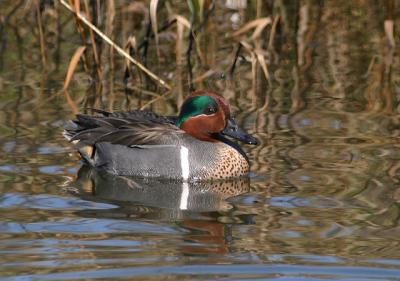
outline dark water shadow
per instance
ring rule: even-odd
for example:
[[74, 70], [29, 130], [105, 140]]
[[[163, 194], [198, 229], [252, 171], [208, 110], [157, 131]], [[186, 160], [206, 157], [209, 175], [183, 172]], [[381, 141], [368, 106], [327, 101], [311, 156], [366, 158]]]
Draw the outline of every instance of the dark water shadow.
[[117, 209], [99, 210], [85, 210], [81, 212], [98, 216], [110, 216], [115, 217], [119, 211], [122, 216], [137, 217], [157, 219], [179, 219], [199, 217], [209, 212], [228, 211], [234, 207], [225, 199], [227, 199], [250, 191], [250, 182], [249, 178], [244, 178], [226, 181], [186, 183], [174, 181], [117, 176], [83, 165], [79, 171], [77, 179], [74, 184], [75, 190], [79, 196], [87, 200], [106, 202], [111, 202], [121, 207]]

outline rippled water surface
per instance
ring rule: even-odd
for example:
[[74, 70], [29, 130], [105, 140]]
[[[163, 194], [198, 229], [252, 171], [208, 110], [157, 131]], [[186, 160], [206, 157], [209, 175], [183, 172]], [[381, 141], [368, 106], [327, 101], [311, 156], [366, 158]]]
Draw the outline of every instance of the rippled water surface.
[[[89, 279], [170, 280], [400, 280], [400, 123], [399, 114], [400, 88], [399, 35], [391, 39], [389, 25], [393, 22], [395, 31], [400, 28], [397, 18], [400, 6], [391, 2], [342, 1], [282, 3], [278, 0], [273, 9], [281, 18], [277, 30], [274, 50], [265, 53], [272, 82], [266, 80], [260, 66], [251, 62], [251, 54], [244, 51], [233, 79], [218, 80], [212, 75], [204, 81], [196, 82], [196, 88], [217, 90], [228, 98], [240, 124], [260, 140], [260, 146], [243, 146], [251, 159], [252, 173], [250, 178], [230, 182], [185, 184], [110, 176], [82, 165], [73, 148], [61, 135], [64, 123], [86, 107], [122, 110], [144, 106], [155, 97], [149, 94], [126, 93], [123, 86], [123, 61], [117, 56], [115, 68], [103, 67], [108, 74], [101, 82], [103, 95], [92, 100], [93, 90], [100, 82], [89, 79], [82, 66], [78, 67], [68, 93], [61, 92], [70, 59], [81, 43], [72, 18], [60, 5], [44, 7], [43, 14], [47, 57], [46, 68], [42, 67], [40, 42], [33, 1], [3, 1], [0, 6], [0, 280], [85, 280]], [[231, 5], [232, 1], [219, 1], [201, 39], [208, 42], [208, 67], [225, 73], [234, 59], [235, 47], [230, 36], [221, 36], [223, 30], [227, 35], [255, 17], [270, 16], [269, 3], [259, 15], [257, 5], [250, 4], [243, 10]], [[177, 101], [189, 91], [175, 64], [175, 27], [160, 34], [161, 60], [150, 65], [174, 87], [174, 91], [150, 104], [148, 108], [160, 113], [177, 114]], [[129, 12], [138, 13], [133, 7], [124, 12], [124, 1], [117, 1], [115, 25], [121, 44], [128, 36]], [[194, 64], [194, 77], [200, 77], [207, 70]], [[188, 16], [186, 6], [180, 4], [178, 12]], [[153, 44], [148, 55], [155, 58], [156, 54]], [[55, 19], [62, 18], [57, 28]]]

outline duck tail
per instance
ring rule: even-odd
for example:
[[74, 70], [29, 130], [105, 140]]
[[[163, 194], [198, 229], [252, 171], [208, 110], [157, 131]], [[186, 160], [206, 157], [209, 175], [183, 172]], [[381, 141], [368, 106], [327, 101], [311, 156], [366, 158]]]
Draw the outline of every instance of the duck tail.
[[96, 146], [85, 143], [79, 141], [81, 140], [73, 140], [73, 138], [78, 132], [78, 126], [75, 122], [71, 121], [65, 126], [65, 127], [62, 133], [63, 136], [70, 142], [75, 146], [82, 159], [82, 160], [91, 165], [94, 166], [94, 161], [95, 147]]
[[62, 133], [63, 136], [70, 142], [75, 143], [72, 141], [71, 140], [75, 134], [76, 134], [78, 129], [78, 125], [73, 121], [70, 121], [65, 124], [64, 129]]

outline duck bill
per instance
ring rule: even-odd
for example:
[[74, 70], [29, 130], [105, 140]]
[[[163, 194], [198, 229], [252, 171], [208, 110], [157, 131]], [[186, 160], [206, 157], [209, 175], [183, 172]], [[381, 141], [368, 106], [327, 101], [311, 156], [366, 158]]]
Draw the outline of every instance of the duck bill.
[[238, 126], [234, 118], [233, 118], [228, 119], [228, 120], [226, 128], [221, 132], [224, 135], [228, 136], [245, 143], [248, 144], [257, 145], [258, 143], [257, 139], [254, 137], [246, 133], [240, 128]]

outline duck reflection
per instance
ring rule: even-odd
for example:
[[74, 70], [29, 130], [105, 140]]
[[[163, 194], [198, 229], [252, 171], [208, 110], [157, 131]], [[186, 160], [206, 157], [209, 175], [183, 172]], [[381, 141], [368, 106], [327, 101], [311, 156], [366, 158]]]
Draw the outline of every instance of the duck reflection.
[[120, 203], [126, 206], [128, 201], [131, 205], [140, 205], [148, 207], [154, 207], [172, 211], [176, 211], [176, 215], [180, 213], [179, 211], [205, 212], [226, 210], [232, 207], [225, 199], [250, 191], [249, 178], [243, 178], [226, 181], [206, 182], [186, 183], [180, 182], [117, 176], [94, 169], [84, 164], [79, 171], [75, 186], [82, 197], [95, 196], [91, 199], [105, 200]]
[[115, 204], [116, 208], [78, 210], [79, 216], [87, 217], [152, 221], [157, 223], [161, 221], [174, 222], [179, 221], [179, 227], [188, 230], [179, 236], [182, 242], [177, 244], [177, 249], [181, 254], [190, 255], [221, 253], [229, 253], [229, 245], [231, 229], [231, 225], [219, 221], [219, 217], [230, 210], [232, 206], [226, 199], [250, 191], [249, 178], [244, 178], [227, 181], [191, 183], [143, 179], [128, 177], [116, 176], [100, 171], [85, 165], [79, 170], [75, 184], [80, 196], [88, 200]]

